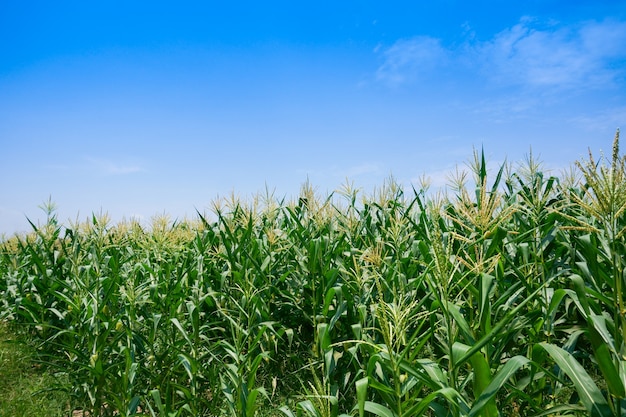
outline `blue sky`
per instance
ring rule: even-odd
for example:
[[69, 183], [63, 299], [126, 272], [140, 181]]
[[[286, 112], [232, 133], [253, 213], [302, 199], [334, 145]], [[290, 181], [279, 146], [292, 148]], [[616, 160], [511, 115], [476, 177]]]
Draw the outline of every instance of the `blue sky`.
[[307, 178], [322, 196], [351, 180], [365, 191], [381, 185], [391, 175], [407, 188], [425, 174], [438, 186], [445, 182], [446, 174], [472, 157], [472, 149], [483, 147], [494, 167], [503, 161], [522, 162], [530, 149], [555, 173], [591, 151], [610, 150], [615, 129], [626, 124], [626, 1], [480, 1], [382, 2], [378, 1], [312, 2], [115, 2], [27, 2], [4, 0], [0, 4], [0, 234], [28, 230], [27, 216], [36, 221], [42, 217], [38, 206], [50, 196], [57, 205], [60, 220], [87, 218], [92, 212], [108, 212], [114, 220], [133, 217], [148, 220], [152, 215], [166, 213], [177, 219], [209, 208], [214, 198], [235, 193], [244, 198], [268, 188], [278, 196], [296, 196]]

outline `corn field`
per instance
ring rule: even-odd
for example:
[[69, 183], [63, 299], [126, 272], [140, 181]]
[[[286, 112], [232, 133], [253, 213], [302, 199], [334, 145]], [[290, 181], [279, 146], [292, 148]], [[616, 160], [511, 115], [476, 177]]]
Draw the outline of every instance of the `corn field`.
[[192, 221], [171, 222], [165, 217], [155, 218], [149, 227], [132, 221], [110, 224], [105, 215], [95, 215], [87, 222], [60, 225], [52, 201], [44, 205], [48, 221], [28, 234], [3, 239], [0, 251], [0, 314], [15, 333], [35, 342], [40, 362], [63, 377], [55, 388], [69, 393], [68, 416], [80, 409], [85, 416], [234, 416], [274, 415], [319, 417], [346, 416], [410, 417], [421, 416], [626, 416], [626, 275], [626, 159], [619, 155], [619, 130], [609, 159], [589, 157], [575, 163], [569, 173], [549, 177], [531, 155], [523, 165], [488, 169], [483, 152], [475, 152], [468, 175], [458, 174], [445, 194], [412, 189], [408, 192], [391, 179], [369, 196], [347, 185], [324, 199], [307, 183], [295, 201], [279, 200], [268, 194], [246, 202], [234, 198], [215, 202], [210, 215], [200, 214]]

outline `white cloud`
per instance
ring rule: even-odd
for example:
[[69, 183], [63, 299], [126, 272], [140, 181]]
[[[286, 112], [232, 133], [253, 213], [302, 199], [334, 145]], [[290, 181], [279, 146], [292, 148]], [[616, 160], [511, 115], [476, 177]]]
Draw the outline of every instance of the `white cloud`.
[[377, 71], [376, 78], [380, 81], [395, 85], [409, 81], [420, 75], [424, 74], [445, 63], [448, 52], [441, 44], [441, 40], [434, 38], [425, 36], [415, 37], [415, 38], [399, 40], [390, 47], [382, 52], [384, 61]]
[[480, 80], [507, 86], [521, 86], [533, 89], [555, 88], [560, 89], [585, 89], [609, 86], [615, 83], [626, 73], [624, 63], [626, 56], [626, 22], [611, 20], [586, 22], [575, 25], [562, 25], [552, 22], [545, 24], [532, 18], [522, 18], [519, 23], [496, 34], [490, 40], [480, 41], [467, 27], [463, 28], [467, 41], [461, 45], [445, 47], [440, 39], [425, 36], [399, 40], [387, 49], [377, 48], [375, 52], [382, 54], [383, 60], [376, 73], [377, 80], [396, 85], [411, 81], [434, 70], [448, 69], [462, 71], [466, 75], [474, 75]]
[[619, 69], [612, 64], [626, 56], [626, 22], [605, 21], [601, 22], [588, 22], [578, 26], [550, 26], [540, 29], [534, 20], [526, 18], [516, 25], [497, 34], [489, 41], [472, 45], [468, 50], [472, 57], [472, 61], [480, 65], [484, 75], [502, 83], [523, 85], [533, 87], [593, 87], [610, 83], [616, 78]]

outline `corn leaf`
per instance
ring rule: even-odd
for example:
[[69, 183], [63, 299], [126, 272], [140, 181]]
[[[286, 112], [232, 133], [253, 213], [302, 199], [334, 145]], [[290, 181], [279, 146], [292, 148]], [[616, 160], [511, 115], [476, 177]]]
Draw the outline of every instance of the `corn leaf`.
[[469, 417], [477, 416], [490, 402], [509, 379], [522, 367], [530, 362], [530, 360], [523, 356], [519, 355], [508, 360], [506, 363], [493, 377], [490, 384], [484, 389], [470, 411]]
[[546, 351], [555, 362], [572, 381], [576, 389], [583, 404], [592, 417], [597, 417], [612, 416], [613, 414], [606, 400], [593, 380], [576, 359], [568, 352], [555, 345], [543, 342], [536, 345], [535, 349], [540, 348]]

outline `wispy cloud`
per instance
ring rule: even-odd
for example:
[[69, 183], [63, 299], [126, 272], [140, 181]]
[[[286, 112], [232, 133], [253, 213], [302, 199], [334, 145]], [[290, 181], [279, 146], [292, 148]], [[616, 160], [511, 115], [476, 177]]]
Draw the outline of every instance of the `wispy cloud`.
[[581, 127], [587, 130], [596, 132], [606, 129], [626, 128], [626, 106], [620, 106], [622, 107], [609, 108], [599, 112], [578, 117], [573, 119], [572, 122]]
[[444, 68], [466, 71], [485, 81], [507, 86], [521, 86], [531, 88], [585, 89], [609, 86], [617, 82], [626, 71], [624, 60], [626, 56], [626, 22], [612, 20], [583, 22], [575, 25], [563, 25], [553, 22], [545, 23], [525, 16], [515, 25], [505, 29], [485, 41], [478, 40], [473, 33], [465, 28], [466, 41], [460, 45], [444, 46], [439, 38], [421, 37], [399, 40], [390, 47], [377, 49], [383, 60], [376, 73], [377, 80], [397, 85], [412, 81], [426, 73]]
[[71, 169], [71, 165], [56, 163], [52, 163], [54, 164], [48, 164], [44, 165], [44, 168], [51, 170], [58, 171], [67, 171]]
[[488, 115], [491, 122], [498, 123], [504, 123], [525, 118], [530, 114], [538, 112], [542, 105], [549, 101], [548, 98], [535, 94], [526, 95], [514, 94], [502, 97], [484, 98], [465, 105], [466, 109], [475, 114], [484, 115]]
[[396, 85], [413, 80], [417, 77], [431, 71], [435, 68], [442, 65], [446, 62], [449, 51], [443, 47], [440, 40], [435, 38], [425, 36], [415, 37], [415, 38], [399, 40], [390, 47], [382, 51], [383, 61], [376, 73], [377, 80], [390, 84]]
[[329, 180], [337, 181], [340, 183], [346, 179], [353, 180], [370, 176], [378, 176], [383, 173], [383, 170], [379, 164], [373, 163], [361, 163], [363, 164], [344, 166], [339, 166], [335, 165], [327, 168], [309, 169], [304, 169], [298, 170], [298, 174], [305, 174], [311, 178], [314, 182], [317, 180]]
[[108, 159], [89, 157], [86, 158], [86, 161], [96, 168], [98, 172], [104, 175], [126, 175], [144, 171], [142, 167], [136, 164], [122, 163]]
[[541, 27], [541, 23], [529, 18], [523, 18], [519, 23], [497, 34], [489, 41], [471, 45], [467, 50], [473, 62], [480, 65], [484, 76], [506, 84], [515, 84], [533, 87], [595, 87], [613, 82], [623, 69], [613, 64], [619, 64], [619, 60], [626, 57], [626, 22], [609, 21], [599, 22], [589, 22], [575, 26], [561, 26], [554, 24]]
[[363, 164], [349, 167], [342, 169], [336, 170], [334, 175], [338, 177], [344, 177], [352, 178], [372, 174], [379, 174], [381, 171], [380, 167], [376, 164], [368, 163]]

